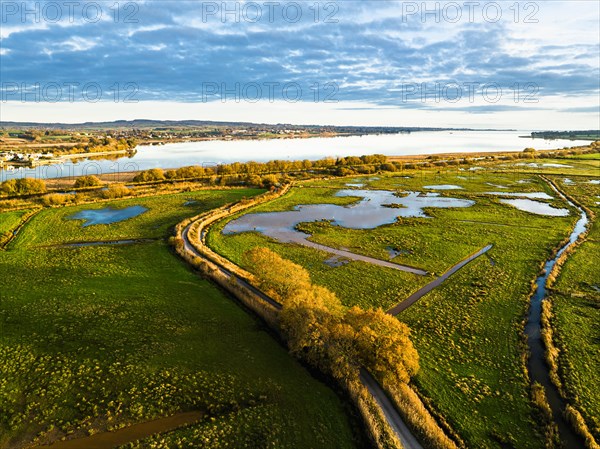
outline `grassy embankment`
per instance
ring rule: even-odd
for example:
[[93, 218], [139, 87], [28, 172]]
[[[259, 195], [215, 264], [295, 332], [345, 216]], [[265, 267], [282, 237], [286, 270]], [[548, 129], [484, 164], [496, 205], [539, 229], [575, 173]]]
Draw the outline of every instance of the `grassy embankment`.
[[[555, 196], [548, 186], [531, 174], [495, 173], [488, 171], [459, 171], [455, 169], [440, 173], [432, 170], [408, 171], [399, 176], [384, 176], [355, 179], [369, 182], [368, 188], [380, 188], [422, 191], [424, 185], [459, 184], [464, 190], [438, 191], [443, 195], [476, 200], [476, 206], [464, 209], [428, 209], [429, 218], [409, 218], [372, 230], [350, 230], [324, 223], [301, 224], [316, 242], [384, 259], [388, 257], [386, 247], [407, 251], [393, 260], [440, 274], [468, 255], [490, 243], [495, 244], [488, 257], [483, 257], [468, 266], [400, 316], [413, 330], [412, 338], [421, 356], [421, 370], [415, 381], [420, 391], [470, 446], [496, 448], [502, 443], [518, 448], [543, 447], [542, 428], [535, 423], [536, 412], [529, 400], [529, 384], [524, 367], [524, 349], [521, 336], [531, 284], [539, 271], [540, 265], [567, 234], [576, 217], [544, 217], [524, 212], [500, 203], [498, 197], [485, 195], [484, 192], [503, 190], [509, 192], [542, 191]], [[357, 262], [332, 269], [322, 262], [329, 256], [311, 249], [275, 242], [257, 233], [224, 236], [219, 232], [225, 224], [219, 223], [209, 235], [209, 244], [224, 255], [243, 265], [242, 253], [255, 245], [264, 245], [308, 269], [315, 283], [328, 287], [338, 295], [346, 305], [389, 307], [434, 277], [422, 278]], [[324, 203], [348, 204], [354, 199], [331, 196], [337, 189], [353, 179], [329, 181], [313, 181], [295, 189], [288, 195], [251, 211], [288, 210], [297, 204]], [[557, 199], [549, 202], [556, 206], [565, 206]], [[509, 187], [501, 190], [487, 183]]]
[[[0, 327], [0, 447], [19, 447], [38, 436], [43, 441], [68, 435], [77, 436], [188, 410], [207, 411], [208, 419], [187, 429], [165, 434], [171, 448], [178, 441], [185, 447], [218, 447], [346, 448], [357, 447], [346, 409], [334, 393], [307, 373], [260, 325], [213, 285], [190, 272], [169, 250], [164, 240], [139, 245], [74, 248], [31, 248], [79, 240], [111, 240], [123, 238], [165, 238], [169, 228], [184, 217], [258, 192], [254, 190], [229, 190], [191, 193], [113, 202], [116, 208], [138, 203], [150, 209], [147, 213], [121, 223], [80, 228], [81, 223], [63, 220], [82, 207], [47, 209], [32, 219], [18, 236], [12, 250], [0, 253]], [[200, 201], [194, 206], [182, 206], [189, 197]]]
[[14, 211], [0, 214], [0, 248], [12, 237], [14, 230], [18, 227], [27, 211]]
[[0, 250], [5, 249], [14, 238], [16, 234], [35, 213], [37, 210], [20, 210], [16, 211], [0, 213]]

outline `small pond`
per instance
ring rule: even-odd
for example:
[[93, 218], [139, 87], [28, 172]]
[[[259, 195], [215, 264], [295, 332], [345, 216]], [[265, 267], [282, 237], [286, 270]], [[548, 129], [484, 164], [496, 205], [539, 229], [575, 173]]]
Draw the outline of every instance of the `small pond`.
[[409, 251], [402, 249], [398, 249], [394, 247], [388, 246], [387, 245], [386, 250], [388, 253], [390, 259], [393, 259], [401, 255], [409, 255], [410, 253]]
[[344, 258], [337, 255], [335, 255], [327, 259], [323, 262], [330, 267], [335, 268], [340, 267], [346, 265], [350, 262], [350, 259]]
[[535, 201], [530, 199], [501, 199], [500, 201], [503, 203], [508, 204], [520, 210], [532, 213], [539, 215], [554, 216], [567, 216], [570, 214], [568, 209], [562, 208], [555, 208], [548, 204], [539, 201]]
[[440, 190], [451, 190], [464, 189], [460, 186], [456, 185], [429, 185], [423, 187], [427, 189]]
[[506, 196], [515, 197], [519, 197], [533, 199], [541, 199], [552, 200], [553, 197], [544, 192], [484, 192], [485, 194], [492, 195]]
[[84, 220], [83, 227], [102, 224], [111, 224], [123, 221], [140, 215], [148, 210], [148, 209], [142, 206], [133, 206], [123, 209], [114, 209], [110, 207], [102, 209], [93, 209], [83, 210], [67, 218], [69, 219], [76, 220]]
[[564, 164], [550, 163], [541, 163], [543, 164], [535, 163], [518, 163], [513, 165], [518, 166], [522, 166], [534, 168], [573, 168], [573, 166]]

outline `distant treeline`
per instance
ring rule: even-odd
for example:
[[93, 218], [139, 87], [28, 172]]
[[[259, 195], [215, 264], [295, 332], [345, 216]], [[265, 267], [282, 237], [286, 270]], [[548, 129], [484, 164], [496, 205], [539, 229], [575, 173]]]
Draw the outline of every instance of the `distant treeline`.
[[531, 135], [532, 138], [555, 139], [567, 139], [596, 140], [600, 140], [600, 130], [586, 130], [582, 131], [554, 131], [532, 132]]
[[199, 179], [210, 178], [223, 180], [227, 179], [231, 182], [242, 182], [248, 184], [268, 187], [280, 181], [277, 175], [305, 172], [316, 174], [326, 174], [340, 176], [356, 173], [365, 174], [374, 173], [378, 171], [395, 171], [401, 169], [402, 163], [389, 163], [386, 156], [377, 154], [357, 157], [333, 158], [327, 158], [315, 161], [305, 160], [297, 161], [275, 160], [267, 162], [253, 162], [222, 164], [213, 167], [191, 166], [172, 170], [154, 169], [143, 171], [135, 176], [133, 182], [156, 182], [168, 180], [189, 179]]

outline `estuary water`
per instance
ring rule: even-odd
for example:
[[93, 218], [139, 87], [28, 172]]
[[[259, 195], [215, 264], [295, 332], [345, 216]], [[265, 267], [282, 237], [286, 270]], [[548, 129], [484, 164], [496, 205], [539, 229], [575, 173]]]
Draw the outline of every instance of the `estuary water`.
[[523, 138], [519, 136], [529, 135], [530, 131], [439, 131], [324, 138], [253, 140], [219, 140], [168, 144], [160, 146], [140, 145], [135, 154], [118, 158], [91, 160], [74, 160], [58, 164], [11, 170], [0, 170], [0, 181], [13, 178], [34, 177], [42, 179], [68, 177], [96, 174], [113, 174], [155, 168], [175, 168], [192, 165], [212, 166], [219, 163], [254, 161], [318, 159], [329, 157], [372, 154], [376, 153], [391, 156], [451, 153], [463, 152], [467, 153], [480, 152], [520, 151], [527, 147], [539, 149], [552, 149], [585, 144], [589, 141], [552, 140]]

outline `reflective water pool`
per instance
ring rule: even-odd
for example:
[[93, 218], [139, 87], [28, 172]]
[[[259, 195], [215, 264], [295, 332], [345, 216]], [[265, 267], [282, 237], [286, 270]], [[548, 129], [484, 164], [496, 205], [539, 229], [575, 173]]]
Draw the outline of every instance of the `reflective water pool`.
[[400, 197], [393, 192], [381, 190], [346, 190], [337, 191], [336, 196], [361, 198], [358, 202], [348, 206], [341, 206], [332, 204], [298, 205], [291, 211], [248, 214], [229, 222], [223, 229], [223, 234], [232, 234], [251, 231], [256, 231], [283, 242], [305, 243], [309, 235], [296, 229], [297, 224], [306, 222], [331, 221], [333, 225], [354, 229], [372, 229], [387, 224], [394, 223], [398, 217], [427, 217], [424, 208], [440, 208], [469, 207], [473, 205], [475, 201], [446, 197], [442, 197], [435, 193], [425, 194], [417, 192], [408, 192], [406, 196]]
[[81, 211], [67, 218], [69, 219], [76, 220], [84, 220], [83, 227], [102, 224], [111, 224], [123, 221], [140, 215], [148, 210], [148, 209], [142, 206], [133, 206], [123, 209], [114, 209], [109, 207], [102, 209], [90, 209]]
[[553, 197], [544, 192], [485, 192], [485, 194], [492, 195], [506, 196], [515, 197], [519, 197], [533, 199], [545, 199], [549, 200], [553, 199]]
[[460, 186], [456, 185], [429, 185], [423, 187], [427, 189], [440, 190], [451, 190], [464, 189]]
[[502, 203], [508, 204], [520, 210], [540, 215], [553, 216], [568, 216], [570, 213], [568, 209], [562, 208], [556, 208], [546, 203], [541, 202], [528, 199], [500, 199]]

